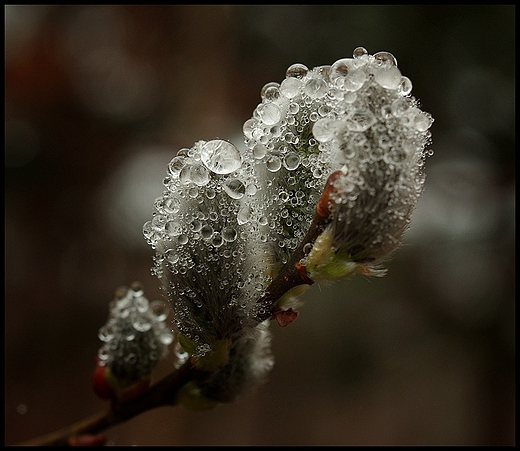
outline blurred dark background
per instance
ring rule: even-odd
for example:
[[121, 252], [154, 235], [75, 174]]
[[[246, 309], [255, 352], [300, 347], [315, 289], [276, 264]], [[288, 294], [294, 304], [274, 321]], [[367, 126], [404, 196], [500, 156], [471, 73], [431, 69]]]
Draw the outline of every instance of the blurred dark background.
[[[402, 73], [411, 79], [423, 109], [434, 115], [432, 156], [427, 163], [428, 180], [403, 247], [395, 253], [384, 279], [357, 278], [327, 287], [314, 285], [307, 293], [298, 320], [283, 330], [273, 323], [275, 366], [266, 384], [252, 395], [208, 412], [192, 412], [180, 407], [157, 409], [107, 431], [111, 445], [509, 445], [515, 443], [514, 286], [515, 7], [511, 5], [475, 6], [187, 5], [111, 5], [5, 6], [5, 444], [11, 445], [68, 425], [106, 407], [89, 388], [99, 342], [96, 331], [105, 321], [115, 288], [140, 279], [150, 300], [161, 298], [157, 280], [150, 273], [152, 252], [142, 236], [141, 226], [151, 217], [153, 199], [161, 193], [166, 166], [177, 150], [217, 136], [241, 144], [241, 128], [259, 102], [261, 88], [266, 82], [283, 80], [287, 66], [298, 61], [314, 68], [350, 56], [356, 46], [365, 46], [371, 54], [383, 49], [395, 54]], [[155, 379], [169, 372], [171, 360], [159, 365]]]

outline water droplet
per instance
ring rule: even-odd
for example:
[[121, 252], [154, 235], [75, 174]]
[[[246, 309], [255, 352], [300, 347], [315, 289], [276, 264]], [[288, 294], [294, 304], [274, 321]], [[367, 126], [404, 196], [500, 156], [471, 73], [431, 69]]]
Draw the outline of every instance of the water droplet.
[[208, 199], [212, 199], [215, 198], [216, 194], [215, 190], [212, 188], [207, 188], [205, 191], [206, 196]]
[[192, 182], [199, 186], [205, 186], [210, 181], [209, 175], [209, 171], [202, 165], [197, 163], [192, 165], [190, 171], [190, 178]]
[[280, 122], [281, 118], [281, 111], [275, 104], [269, 103], [267, 104], [260, 104], [257, 108], [255, 112], [263, 123], [267, 125], [274, 125]]
[[384, 64], [389, 64], [393, 66], [397, 66], [397, 61], [393, 54], [390, 53], [385, 51], [382, 51], [378, 52], [373, 55], [375, 60]]
[[377, 122], [375, 115], [369, 110], [358, 110], [348, 117], [347, 126], [351, 131], [360, 132], [365, 131]]
[[272, 155], [267, 159], [266, 164], [267, 169], [271, 172], [276, 172], [280, 169], [282, 164], [280, 159], [277, 155]]
[[280, 96], [280, 92], [279, 90], [280, 84], [275, 82], [272, 82], [265, 84], [261, 91], [261, 98], [268, 101], [273, 101], [279, 98]]
[[333, 139], [337, 133], [341, 132], [341, 123], [332, 119], [324, 118], [319, 120], [314, 124], [312, 129], [315, 139], [321, 142], [327, 142]]
[[330, 80], [338, 87], [351, 91], [356, 91], [361, 88], [367, 79], [367, 75], [363, 69], [359, 68], [359, 61], [351, 58], [345, 58], [335, 62], [331, 68]]
[[213, 229], [210, 225], [206, 225], [201, 228], [200, 233], [202, 237], [202, 238], [207, 239], [211, 237], [213, 233]]
[[100, 328], [98, 332], [98, 337], [101, 341], [108, 342], [113, 339], [115, 334], [115, 330], [112, 324], [106, 324]]
[[232, 179], [225, 182], [223, 186], [224, 191], [233, 199], [240, 199], [244, 196], [245, 192], [245, 187], [243, 183], [238, 179]]
[[240, 168], [242, 161], [241, 155], [238, 149], [232, 144], [226, 141], [219, 139], [206, 142], [201, 150], [201, 159], [203, 163], [209, 170], [218, 174], [228, 174]]
[[176, 213], [179, 211], [180, 207], [180, 200], [177, 198], [173, 197], [169, 197], [164, 200], [163, 205], [163, 209], [165, 213]]
[[317, 78], [312, 78], [307, 81], [304, 88], [304, 91], [310, 98], [315, 99], [322, 98], [327, 92], [327, 88], [328, 88], [327, 84], [324, 80]]
[[236, 240], [237, 234], [236, 230], [233, 227], [227, 226], [222, 229], [222, 237], [224, 240], [228, 242], [232, 242]]
[[179, 255], [172, 249], [168, 249], [165, 253], [164, 255], [167, 262], [168, 262], [171, 264], [176, 264], [179, 260]]
[[406, 76], [402, 76], [398, 87], [398, 91], [401, 95], [405, 96], [411, 93], [412, 89], [412, 84], [411, 80], [407, 77]]
[[182, 229], [180, 224], [176, 221], [170, 221], [165, 224], [165, 229], [168, 234], [172, 236], [177, 236], [181, 234]]
[[143, 295], [144, 293], [144, 286], [141, 282], [137, 281], [134, 281], [130, 286], [131, 290], [133, 291], [132, 295], [135, 297], [138, 297]]
[[286, 73], [286, 77], [289, 78], [293, 77], [296, 78], [301, 78], [305, 76], [308, 72], [309, 71], [308, 67], [303, 64], [299, 63], [294, 63], [296, 64], [292, 64], [287, 70]]
[[180, 170], [179, 175], [179, 179], [181, 183], [186, 184], [190, 182], [191, 180], [191, 169], [190, 165], [186, 165]]
[[178, 237], [178, 242], [182, 245], [184, 245], [188, 243], [189, 239], [187, 235], [185, 234], [180, 234]]
[[423, 132], [427, 131], [430, 127], [432, 125], [433, 121], [432, 117], [427, 113], [420, 111], [418, 111], [416, 115], [414, 117], [414, 125], [417, 131], [422, 132]]
[[211, 243], [212, 241], [213, 246], [218, 247], [220, 247], [223, 243], [224, 241], [222, 236], [219, 232], [215, 232], [212, 238]]
[[392, 114], [397, 117], [403, 116], [409, 110], [410, 106], [410, 104], [408, 100], [404, 98], [397, 98], [392, 102], [391, 106]]
[[198, 232], [201, 230], [202, 226], [202, 224], [200, 220], [194, 219], [190, 224], [190, 229], [194, 232]]
[[163, 331], [159, 337], [159, 341], [164, 345], [170, 345], [173, 341], [173, 334], [166, 330], [164, 331]]
[[310, 253], [313, 247], [313, 244], [311, 243], [306, 243], [303, 248], [303, 253], [306, 255]]
[[132, 325], [135, 330], [139, 332], [145, 332], [151, 329], [152, 325], [145, 317], [139, 316], [139, 317], [135, 319]]
[[242, 225], [246, 223], [250, 220], [251, 214], [251, 209], [249, 205], [243, 205], [240, 209], [237, 215], [237, 221], [239, 225]]
[[108, 360], [110, 355], [108, 349], [105, 347], [107, 346], [102, 346], [98, 351], [97, 357], [103, 362], [107, 361]]
[[300, 163], [300, 157], [297, 153], [293, 152], [289, 152], [284, 158], [283, 163], [285, 168], [289, 170], [293, 170], [297, 169]]
[[178, 177], [180, 172], [184, 166], [186, 161], [186, 157], [181, 156], [177, 156], [172, 159], [168, 165], [168, 171], [172, 176], [177, 177]]
[[353, 52], [353, 57], [357, 59], [362, 58], [368, 56], [369, 53], [368, 52], [365, 48], [360, 46], [360, 47], [355, 48]]
[[267, 148], [261, 144], [257, 144], [253, 147], [252, 151], [254, 158], [258, 159], [262, 159], [266, 154], [267, 152]]
[[300, 90], [301, 85], [301, 81], [297, 78], [286, 78], [281, 84], [280, 88], [280, 92], [286, 97], [290, 99], [298, 95]]
[[377, 83], [384, 88], [393, 90], [397, 90], [401, 82], [402, 75], [399, 69], [395, 65], [388, 63], [382, 63], [379, 67], [375, 67], [373, 71], [374, 78]]
[[147, 311], [149, 307], [149, 303], [146, 297], [142, 296], [138, 296], [140, 297], [135, 298], [135, 305], [138, 312], [143, 313]]
[[250, 117], [243, 125], [243, 132], [245, 137], [249, 139], [253, 138], [252, 137], [252, 132], [256, 122], [255, 119], [251, 118]]

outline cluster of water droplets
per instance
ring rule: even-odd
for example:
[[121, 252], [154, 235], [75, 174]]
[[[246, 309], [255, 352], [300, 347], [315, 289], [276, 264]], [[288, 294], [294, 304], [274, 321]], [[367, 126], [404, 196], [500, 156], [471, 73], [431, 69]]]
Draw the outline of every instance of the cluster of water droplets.
[[181, 149], [169, 164], [162, 195], [155, 200], [153, 218], [143, 226], [144, 236], [155, 251], [153, 273], [160, 278], [174, 313], [175, 324], [181, 333], [197, 345], [196, 355], [203, 356], [212, 349], [212, 343], [256, 326], [259, 318], [269, 306], [257, 304], [277, 271], [288, 261], [306, 234], [328, 178], [335, 171], [342, 170], [330, 195], [334, 252], [346, 249], [353, 261], [366, 263], [380, 261], [397, 246], [424, 183], [423, 167], [430, 138], [431, 116], [420, 109], [417, 101], [411, 96], [412, 82], [400, 72], [395, 57], [386, 51], [370, 55], [365, 48], [354, 49], [353, 57], [340, 59], [330, 66], [321, 66], [311, 69], [300, 63], [290, 65], [282, 82], [269, 82], [261, 89], [261, 101], [243, 127], [245, 150], [241, 151], [229, 142], [219, 139], [198, 142], [190, 149]]
[[150, 245], [156, 250], [153, 271], [160, 279], [174, 312], [174, 322], [182, 334], [197, 344], [197, 355], [203, 355], [210, 351], [214, 342], [257, 324], [255, 318], [263, 309], [256, 302], [263, 294], [270, 280], [265, 244], [267, 240], [261, 218], [261, 212], [256, 194], [259, 188], [252, 160], [227, 141], [217, 139], [209, 141], [199, 141], [190, 149], [181, 149], [168, 165], [168, 174], [164, 181], [165, 189], [160, 197], [156, 199], [153, 219], [144, 225], [143, 232]]
[[144, 296], [143, 285], [136, 281], [130, 287], [121, 287], [116, 291], [115, 296], [109, 306], [110, 310], [108, 321], [99, 329], [98, 336], [103, 343], [98, 353], [98, 357], [100, 364], [107, 366], [117, 378], [128, 381], [135, 381], [143, 377], [148, 376], [159, 361], [168, 355], [168, 347], [173, 341], [174, 337], [172, 331], [166, 324], [169, 311], [168, 305], [162, 301], [156, 300], [151, 302]]
[[[359, 47], [353, 51], [353, 57], [340, 59], [330, 66], [321, 66], [310, 69], [302, 64], [294, 64], [287, 69], [286, 78], [280, 83], [270, 82], [261, 91], [262, 101], [244, 126], [245, 143], [257, 166], [257, 171], [264, 174], [263, 201], [269, 226], [269, 240], [278, 251], [278, 259], [284, 264], [306, 232], [314, 214], [315, 208], [329, 174], [344, 167], [346, 173], [331, 200], [352, 213], [336, 220], [337, 234], [336, 246], [341, 246], [340, 240], [358, 233], [365, 228], [373, 247], [394, 247], [399, 241], [403, 221], [407, 221], [424, 184], [422, 169], [427, 153], [425, 149], [430, 140], [429, 129], [433, 121], [432, 117], [420, 109], [416, 100], [411, 96], [412, 84], [409, 78], [402, 75], [394, 56], [386, 51], [370, 55], [366, 49]], [[378, 260], [381, 255], [368, 255], [368, 249], [361, 253], [355, 242], [348, 243], [361, 258]], [[384, 230], [366, 229], [367, 222], [377, 223], [384, 222]], [[368, 246], [364, 239], [362, 246]]]

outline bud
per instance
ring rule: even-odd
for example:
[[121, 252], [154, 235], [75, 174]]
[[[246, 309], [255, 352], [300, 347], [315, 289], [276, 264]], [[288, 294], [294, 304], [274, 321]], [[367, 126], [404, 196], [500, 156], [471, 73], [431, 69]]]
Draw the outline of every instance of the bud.
[[190, 409], [199, 410], [209, 409], [220, 403], [232, 402], [239, 396], [252, 390], [264, 381], [266, 375], [271, 369], [273, 365], [273, 359], [270, 348], [271, 335], [266, 322], [260, 324], [246, 335], [242, 336], [233, 342], [229, 349], [228, 358], [224, 366], [218, 371], [212, 373], [206, 379], [190, 382], [184, 386], [179, 396], [179, 402]]
[[130, 288], [122, 287], [116, 291], [115, 298], [110, 304], [110, 313], [107, 323], [100, 328], [98, 335], [103, 344], [98, 353], [97, 364], [93, 379], [94, 390], [103, 399], [127, 400], [136, 397], [148, 388], [152, 370], [160, 360], [166, 357], [168, 353], [168, 347], [173, 341], [173, 332], [164, 324], [168, 314], [167, 306], [161, 301], [149, 302], [144, 294], [142, 285], [138, 282], [134, 282]]
[[322, 236], [306, 250], [307, 255], [300, 262], [310, 279], [316, 281], [337, 280], [358, 273], [382, 275], [379, 265], [399, 246], [424, 183], [423, 167], [427, 154], [425, 148], [431, 139], [429, 129], [433, 121], [430, 115], [420, 110], [418, 103], [411, 95], [412, 82], [401, 74], [394, 56], [385, 51], [370, 55], [363, 47], [354, 50], [353, 58], [340, 59], [330, 66], [322, 66], [310, 69], [299, 63], [288, 68], [286, 78], [279, 84], [269, 82], [262, 91], [262, 101], [243, 128], [248, 152], [257, 160], [257, 172], [263, 181], [261, 194], [265, 206], [272, 252], [279, 267], [284, 265], [306, 233], [315, 214], [321, 215], [328, 225]]
[[269, 260], [266, 248], [264, 227], [261, 223], [261, 210], [256, 195], [258, 188], [252, 161], [229, 142], [217, 139], [209, 141], [199, 141], [190, 149], [181, 150], [170, 162], [164, 184], [166, 189], [156, 201], [153, 219], [144, 225], [144, 233], [149, 243], [156, 251], [153, 272], [161, 280], [163, 289], [173, 310], [175, 324], [179, 332], [179, 342], [190, 355], [195, 357], [198, 367], [208, 370], [219, 368], [226, 362], [229, 348], [236, 337], [247, 333], [258, 324], [256, 317], [263, 307], [256, 302], [262, 295], [270, 280]]
[[412, 82], [400, 73], [395, 57], [386, 51], [370, 55], [363, 47], [354, 50], [353, 57], [340, 59], [330, 66], [321, 66], [311, 69], [300, 63], [288, 67], [284, 81], [267, 83], [261, 91], [261, 101], [243, 127], [246, 148], [243, 152], [225, 140], [198, 141], [191, 149], [181, 149], [169, 164], [162, 195], [155, 200], [153, 218], [143, 226], [144, 236], [155, 251], [153, 272], [159, 279], [173, 311], [180, 345], [208, 375], [207, 380], [188, 383], [180, 395], [187, 404], [203, 408], [232, 399], [271, 367], [266, 326], [259, 327], [266, 318], [275, 318], [283, 327], [295, 319], [298, 297], [315, 281], [333, 281], [357, 274], [382, 275], [381, 265], [400, 244], [424, 184], [423, 169], [430, 137], [431, 116], [421, 110], [411, 92]]

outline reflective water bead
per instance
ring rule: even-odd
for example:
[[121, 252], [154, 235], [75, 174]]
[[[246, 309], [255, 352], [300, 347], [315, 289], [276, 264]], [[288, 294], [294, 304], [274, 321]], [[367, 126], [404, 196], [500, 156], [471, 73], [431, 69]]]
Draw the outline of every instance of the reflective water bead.
[[232, 179], [225, 182], [223, 186], [224, 191], [233, 199], [240, 199], [244, 196], [245, 192], [245, 187], [243, 183], [238, 179]]
[[364, 57], [369, 55], [369, 52], [364, 47], [358, 46], [360, 47], [356, 47], [353, 52], [353, 57], [357, 59]]
[[137, 317], [132, 324], [132, 325], [135, 330], [139, 332], [145, 332], [151, 329], [152, 328], [152, 324], [144, 317], [142, 316]]
[[328, 115], [331, 110], [331, 107], [327, 105], [321, 105], [318, 109], [318, 114], [322, 117], [324, 117]]
[[311, 98], [314, 99], [318, 99], [324, 97], [327, 92], [328, 87], [326, 82], [324, 80], [316, 78], [312, 78], [307, 81], [304, 88], [304, 92]]
[[253, 148], [252, 150], [253, 156], [256, 159], [261, 159], [265, 156], [267, 152], [267, 148], [264, 145], [260, 144], [256, 144]]
[[244, 122], [243, 127], [243, 132], [245, 137], [249, 139], [253, 138], [252, 137], [252, 131], [256, 122], [256, 120], [252, 118], [251, 118]]
[[168, 165], [168, 171], [172, 176], [177, 177], [178, 177], [180, 172], [184, 166], [186, 159], [186, 157], [181, 156], [177, 156], [172, 159]]
[[223, 140], [218, 139], [216, 140], [208, 141], [202, 146], [201, 153], [201, 160], [206, 167], [211, 171], [218, 174], [227, 174], [235, 171], [242, 165], [242, 157], [238, 149], [232, 144]]
[[408, 100], [404, 98], [397, 98], [392, 102], [391, 106], [392, 114], [397, 117], [404, 116], [402, 115], [406, 114], [410, 107], [410, 104]]
[[179, 178], [180, 182], [184, 184], [188, 184], [191, 180], [191, 166], [189, 165], [184, 165], [179, 174]]
[[367, 77], [366, 73], [361, 69], [359, 67], [359, 62], [350, 58], [345, 58], [337, 61], [332, 65], [330, 77], [331, 81], [338, 87], [351, 91], [355, 91], [361, 88], [365, 82]]
[[182, 232], [182, 228], [179, 222], [175, 221], [168, 221], [165, 225], [165, 231], [171, 236], [178, 236]]
[[412, 84], [411, 80], [407, 77], [406, 76], [402, 76], [398, 87], [398, 91], [400, 95], [406, 96], [411, 93], [413, 87]]
[[348, 119], [347, 124], [348, 129], [352, 131], [359, 132], [365, 131], [377, 122], [375, 115], [369, 110], [358, 110], [351, 115], [350, 115]]
[[271, 155], [266, 161], [266, 165], [267, 169], [271, 172], [276, 172], [280, 169], [282, 164], [280, 158], [275, 155]]
[[201, 228], [200, 233], [202, 237], [202, 238], [207, 239], [211, 237], [213, 233], [213, 229], [210, 225], [206, 225]]
[[246, 223], [250, 220], [251, 214], [251, 210], [250, 206], [246, 205], [243, 205], [238, 212], [237, 217], [237, 222], [240, 226]]
[[143, 226], [142, 232], [143, 230], [143, 234], [146, 238], [150, 238], [153, 233], [153, 230], [151, 221], [147, 221]]
[[286, 78], [281, 84], [280, 88], [280, 92], [286, 97], [290, 99], [298, 95], [302, 84], [300, 79], [296, 78]]
[[292, 102], [289, 104], [288, 111], [291, 114], [297, 114], [300, 108], [299, 104], [295, 102]]
[[293, 152], [290, 152], [284, 157], [283, 164], [286, 169], [291, 171], [297, 169], [300, 163], [300, 157], [297, 153]]
[[130, 287], [132, 291], [132, 295], [135, 297], [142, 296], [144, 293], [144, 286], [141, 282], [137, 281], [134, 281], [130, 286]]
[[381, 63], [386, 64], [386, 63], [390, 64], [394, 66], [397, 66], [397, 61], [393, 54], [389, 52], [383, 51], [379, 51], [381, 52], [378, 52], [373, 55], [375, 60]]
[[176, 264], [179, 260], [179, 255], [172, 249], [167, 249], [164, 255], [167, 262], [171, 264]]
[[280, 84], [275, 82], [272, 82], [265, 84], [261, 91], [261, 98], [269, 101], [273, 101], [279, 98], [280, 96], [280, 92], [279, 90]]
[[215, 233], [212, 238], [211, 243], [212, 241], [213, 246], [218, 247], [222, 246], [222, 245], [224, 241], [222, 236], [219, 232], [215, 232]]
[[205, 194], [208, 199], [211, 199], [215, 198], [216, 194], [215, 190], [212, 188], [208, 188], [205, 190]]
[[169, 309], [166, 303], [162, 301], [158, 300], [155, 300], [150, 303], [150, 310], [154, 316], [156, 321], [163, 321], [167, 318], [169, 313]]
[[100, 361], [105, 362], [109, 359], [110, 355], [110, 353], [106, 346], [102, 346], [98, 351], [98, 353], [97, 355], [100, 360]]
[[267, 125], [274, 125], [280, 122], [281, 118], [281, 112], [279, 108], [275, 105], [271, 103], [266, 104], [261, 104], [256, 108], [256, 113], [262, 122]]
[[209, 176], [209, 172], [206, 167], [201, 164], [196, 163], [191, 166], [190, 173], [190, 178], [192, 182], [199, 186], [205, 186], [210, 180]]
[[194, 232], [199, 232], [202, 227], [202, 223], [198, 219], [194, 219], [190, 224], [190, 229]]
[[398, 89], [399, 85], [400, 85], [402, 76], [400, 71], [395, 65], [389, 64], [382, 64], [379, 66], [374, 68], [373, 72], [374, 78], [377, 83], [384, 88], [394, 90]]
[[288, 78], [293, 77], [298, 78], [302, 78], [307, 74], [309, 70], [308, 67], [303, 64], [299, 63], [294, 63], [296, 64], [292, 64], [287, 70], [286, 73], [286, 77]]
[[327, 142], [331, 140], [335, 137], [336, 133], [340, 131], [342, 125], [337, 121], [332, 119], [324, 118], [319, 120], [314, 124], [312, 129], [314, 138], [321, 142]]
[[163, 204], [163, 208], [165, 213], [176, 213], [179, 211], [180, 207], [180, 201], [178, 198], [174, 197], [168, 197], [164, 200]]
[[432, 124], [433, 122], [431, 115], [427, 113], [421, 111], [417, 111], [414, 117], [414, 126], [418, 132], [424, 132], [428, 130]]
[[224, 240], [228, 242], [232, 242], [236, 240], [237, 234], [236, 230], [233, 227], [227, 226], [222, 229], [222, 237]]
[[106, 324], [100, 328], [98, 332], [98, 336], [101, 341], [108, 342], [114, 338], [115, 332], [114, 326], [111, 324]]

